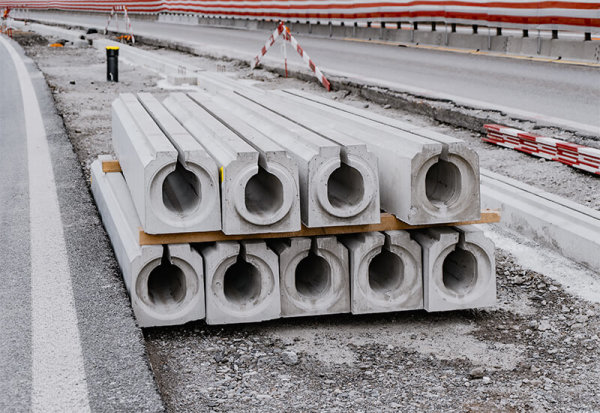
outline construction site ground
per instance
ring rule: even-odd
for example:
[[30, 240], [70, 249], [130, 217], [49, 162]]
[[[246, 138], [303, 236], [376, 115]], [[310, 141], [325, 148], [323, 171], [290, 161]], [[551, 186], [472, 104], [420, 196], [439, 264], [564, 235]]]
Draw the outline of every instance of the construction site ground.
[[[520, 236], [494, 226], [487, 229], [498, 247], [496, 251], [498, 304], [490, 309], [436, 313], [420, 311], [362, 316], [343, 315], [276, 320], [264, 323], [223, 327], [198, 322], [179, 327], [143, 330], [149, 360], [168, 412], [204, 411], [507, 411], [600, 411], [600, 287], [600, 275], [539, 247]], [[43, 72], [82, 168], [87, 179], [91, 162], [100, 154], [111, 154], [111, 102], [122, 92], [150, 92], [159, 97], [186, 88], [170, 86], [164, 78], [142, 68], [120, 63], [120, 83], [106, 83], [105, 56], [92, 47], [49, 48], [48, 44], [55, 40], [18, 32], [14, 36]], [[317, 83], [283, 78], [267, 71], [250, 71], [248, 66], [165, 50], [155, 49], [205, 69], [257, 80], [260, 87], [271, 89], [298, 88], [421, 125], [463, 139], [479, 153], [481, 167], [506, 175], [595, 209], [600, 209], [600, 179], [590, 174], [481, 142], [481, 134], [454, 128], [421, 117], [369, 102], [343, 90], [327, 94]], [[105, 270], [120, 279], [117, 263], [112, 257]]]

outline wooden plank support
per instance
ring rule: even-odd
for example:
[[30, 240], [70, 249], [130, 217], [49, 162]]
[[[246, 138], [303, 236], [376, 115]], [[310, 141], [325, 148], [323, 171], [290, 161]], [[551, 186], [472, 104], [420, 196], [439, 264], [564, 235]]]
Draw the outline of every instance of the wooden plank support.
[[281, 233], [272, 233], [237, 235], [226, 235], [221, 231], [186, 233], [164, 234], [156, 235], [146, 234], [141, 228], [139, 232], [139, 245], [181, 244], [179, 243], [199, 243], [223, 241], [233, 241], [257, 239], [268, 239], [336, 235], [350, 234], [354, 233], [384, 231], [393, 230], [407, 230], [434, 227], [480, 224], [495, 223], [500, 221], [500, 211], [487, 209], [482, 211], [480, 219], [471, 221], [438, 224], [422, 225], [411, 225], [399, 220], [391, 214], [385, 213], [381, 213], [381, 223], [377, 224], [344, 226], [330, 227], [307, 228], [303, 225], [300, 231]]
[[102, 170], [104, 173], [115, 172], [122, 172], [119, 161], [117, 160], [105, 160], [107, 161], [102, 161]]

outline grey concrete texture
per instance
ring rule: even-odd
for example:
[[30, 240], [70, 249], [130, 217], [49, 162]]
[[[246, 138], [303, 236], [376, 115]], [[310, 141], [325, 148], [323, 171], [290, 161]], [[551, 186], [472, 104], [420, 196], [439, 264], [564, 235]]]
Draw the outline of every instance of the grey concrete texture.
[[232, 324], [264, 321], [279, 318], [281, 314], [281, 310], [278, 257], [263, 241], [247, 241], [243, 242], [219, 242], [209, 246], [202, 246], [198, 247], [204, 259], [205, 266], [206, 320], [206, 324]]
[[[257, 134], [252, 135], [257, 140], [251, 144], [240, 137], [238, 133], [197, 103], [202, 100], [202, 95], [196, 95], [195, 100], [181, 93], [173, 93], [164, 101], [164, 105], [210, 154], [220, 167], [222, 216], [223, 232], [227, 234], [245, 234], [267, 232], [286, 232], [299, 230], [301, 225], [299, 212], [298, 173], [295, 165], [277, 144]], [[244, 131], [250, 133], [253, 129], [248, 125], [243, 125]], [[242, 122], [236, 121], [236, 125], [241, 127]]]
[[[342, 115], [347, 118], [367, 120], [367, 124], [373, 125], [378, 124], [393, 128], [388, 130], [393, 133], [393, 129], [397, 130], [399, 140], [403, 137], [405, 132], [439, 143], [443, 147], [436, 161], [429, 160], [421, 166], [419, 171], [413, 170], [414, 177], [412, 184], [417, 190], [414, 194], [414, 204], [410, 208], [420, 209], [416, 214], [415, 221], [437, 222], [443, 216], [450, 221], [477, 219], [480, 213], [480, 184], [479, 161], [477, 153], [465, 142], [460, 139], [433, 131], [429, 128], [422, 127], [338, 102], [301, 91], [287, 91], [287, 93], [309, 101], [320, 109], [326, 106], [327, 113]], [[395, 205], [395, 200], [388, 200], [389, 204]]]
[[113, 147], [119, 161], [144, 231], [150, 234], [221, 230], [218, 176], [218, 170], [214, 162], [200, 145], [150, 96], [142, 95], [139, 100], [132, 94], [122, 94], [112, 104], [112, 131]]
[[482, 231], [472, 226], [459, 226], [455, 227], [444, 227], [413, 231], [410, 235], [421, 245], [422, 251], [424, 299], [424, 309], [431, 312], [487, 307], [492, 306], [496, 303], [496, 279], [494, 246], [493, 242], [486, 237]]
[[203, 265], [201, 255], [187, 244], [179, 244], [159, 246], [140, 246], [138, 236], [139, 221], [129, 190], [121, 173], [102, 173], [101, 159], [97, 159], [91, 166], [92, 180], [91, 188], [122, 272], [124, 281], [130, 296], [132, 307], [139, 327], [152, 327], [184, 324], [189, 321], [200, 320], [205, 317]]
[[363, 233], [346, 236], [340, 238], [349, 251], [350, 263], [351, 295], [351, 309], [353, 314], [361, 314], [391, 312], [423, 309], [423, 279], [421, 249], [420, 245], [411, 238], [409, 233], [405, 231], [388, 231], [382, 232]]
[[502, 209], [502, 219], [500, 225], [525, 235], [542, 245], [558, 250], [562, 255], [582, 264], [596, 272], [600, 272], [600, 212], [567, 199], [544, 191], [532, 186], [487, 170], [482, 170], [482, 203], [485, 208]]
[[429, 224], [478, 219], [480, 215], [479, 180], [479, 166], [477, 154], [458, 139], [411, 126], [404, 123], [338, 104], [331, 100], [314, 98], [305, 94], [277, 92], [277, 109], [294, 120], [317, 133], [327, 136], [335, 132], [350, 135], [367, 146], [378, 158], [380, 193], [382, 209], [411, 224]]
[[354, 139], [350, 136], [336, 133], [333, 140], [314, 132], [308, 127], [297, 122], [281, 111], [280, 101], [276, 95], [243, 86], [236, 92], [222, 92], [230, 105], [235, 105], [236, 113], [243, 113], [267, 135], [284, 147], [295, 160], [298, 165], [300, 177], [300, 197], [302, 208], [302, 220], [307, 227], [371, 224], [380, 222], [380, 212], [379, 191], [376, 156], [368, 151], [365, 144]]
[[334, 237], [318, 237], [310, 238], [300, 237], [296, 238], [277, 240], [269, 243], [270, 247], [276, 252], [279, 257], [281, 300], [281, 317], [291, 317], [345, 313], [350, 312], [350, 293], [348, 249]]
[[230, 100], [202, 92], [189, 93], [190, 98], [226, 126], [244, 141], [258, 152], [258, 172], [247, 181], [245, 191], [245, 201], [236, 206], [238, 212], [247, 220], [261, 226], [267, 226], [276, 232], [299, 229], [300, 223], [300, 202], [298, 168], [294, 161], [277, 141], [266, 135], [240, 112], [232, 112]]

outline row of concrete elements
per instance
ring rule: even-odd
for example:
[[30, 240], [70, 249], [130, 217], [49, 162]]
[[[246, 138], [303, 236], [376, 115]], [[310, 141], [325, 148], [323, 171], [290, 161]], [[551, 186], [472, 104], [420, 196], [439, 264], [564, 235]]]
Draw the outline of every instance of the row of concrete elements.
[[236, 84], [237, 91], [224, 89], [221, 93], [194, 92], [187, 95], [180, 93], [171, 94], [162, 104], [149, 94], [123, 95], [113, 103], [113, 145], [132, 195], [144, 230], [150, 234], [221, 230], [227, 234], [245, 234], [267, 232], [286, 232], [300, 230], [300, 220], [308, 227], [369, 224], [380, 222], [380, 207], [411, 224], [434, 224], [478, 219], [480, 213], [479, 168], [477, 155], [459, 140], [388, 118], [299, 92], [267, 92]]
[[495, 281], [494, 246], [480, 231], [470, 227], [442, 228], [408, 232], [396, 231], [357, 234], [340, 237], [295, 238], [264, 241], [223, 242], [210, 244], [184, 244], [157, 246], [139, 246], [137, 236], [140, 223], [132, 197], [122, 173], [103, 173], [100, 159], [92, 164], [92, 190], [123, 274], [137, 321], [143, 327], [184, 324], [189, 321], [205, 319], [208, 324], [220, 324], [254, 322], [277, 318], [352, 312], [358, 314], [423, 309], [430, 312], [481, 307], [494, 304], [496, 292]]

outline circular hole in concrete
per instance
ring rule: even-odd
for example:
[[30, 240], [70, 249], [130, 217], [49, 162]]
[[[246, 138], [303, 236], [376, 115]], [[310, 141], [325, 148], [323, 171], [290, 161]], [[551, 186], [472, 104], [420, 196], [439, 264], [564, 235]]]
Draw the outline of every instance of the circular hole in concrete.
[[295, 270], [295, 285], [297, 292], [306, 297], [316, 297], [321, 295], [329, 289], [331, 281], [331, 268], [325, 259], [317, 255], [311, 251], [308, 256], [301, 260]]
[[365, 190], [363, 178], [358, 170], [344, 163], [329, 176], [327, 186], [327, 193], [329, 201], [334, 207], [341, 208], [348, 206], [353, 206], [357, 204], [363, 199]]
[[437, 205], [444, 204], [448, 204], [452, 203], [455, 197], [460, 193], [461, 187], [461, 177], [459, 169], [451, 163], [443, 160], [440, 160], [430, 167], [426, 175], [426, 195], [430, 202]]
[[458, 294], [464, 294], [470, 291], [477, 281], [477, 264], [474, 255], [468, 251], [461, 249], [456, 249], [445, 258], [443, 265], [443, 283], [446, 288]]
[[395, 292], [402, 284], [404, 279], [404, 265], [400, 257], [386, 249], [384, 249], [372, 259], [369, 265], [369, 286], [374, 292], [383, 294]]
[[260, 296], [261, 290], [261, 278], [259, 270], [251, 264], [240, 258], [232, 266], [228, 268], [224, 276], [223, 289], [224, 287], [224, 294], [227, 300], [233, 303], [240, 304], [246, 304], [255, 300]]
[[196, 175], [191, 172], [178, 162], [175, 170], [168, 175], [163, 182], [162, 191], [163, 202], [166, 208], [170, 211], [182, 215], [196, 208], [201, 199], [200, 190], [200, 183]]
[[247, 210], [251, 213], [260, 216], [268, 216], [273, 214], [279, 210], [283, 203], [283, 194], [284, 190], [281, 181], [274, 175], [268, 172], [263, 168], [259, 166], [258, 173], [250, 178], [245, 189], [245, 202]]
[[152, 270], [147, 280], [148, 295], [151, 303], [158, 308], [166, 308], [180, 303], [184, 300], [186, 293], [186, 283], [185, 276], [182, 270], [178, 267], [169, 263], [160, 263], [162, 264]]

